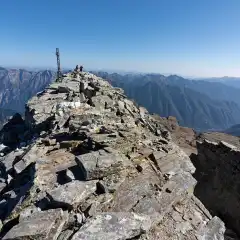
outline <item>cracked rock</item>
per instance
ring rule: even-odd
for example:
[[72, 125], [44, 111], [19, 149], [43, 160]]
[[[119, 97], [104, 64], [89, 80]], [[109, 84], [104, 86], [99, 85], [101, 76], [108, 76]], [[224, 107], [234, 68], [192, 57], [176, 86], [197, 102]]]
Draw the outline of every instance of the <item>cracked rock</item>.
[[139, 215], [134, 213], [122, 212], [108, 212], [97, 215], [88, 221], [86, 223], [73, 237], [72, 240], [76, 240], [80, 239], [85, 240], [124, 240], [131, 239], [135, 237], [139, 236], [149, 230], [151, 226], [151, 220], [149, 216], [143, 215]]
[[74, 205], [79, 204], [87, 198], [90, 194], [95, 192], [96, 190], [96, 185], [97, 181], [86, 181], [88, 182], [77, 181], [77, 180], [72, 182], [62, 185], [51, 191], [48, 191], [47, 194], [51, 205], [62, 207], [73, 208]]
[[19, 223], [15, 226], [5, 235], [3, 239], [5, 240], [16, 239], [30, 239], [34, 240], [47, 239], [51, 239], [56, 240], [60, 233], [62, 229], [65, 222], [67, 221], [68, 217], [68, 213], [64, 212], [60, 209], [52, 209], [54, 210], [50, 210], [42, 212], [37, 212], [26, 218], [21, 219]]
[[118, 172], [127, 167], [131, 167], [131, 162], [126, 158], [121, 157], [120, 155], [110, 154], [104, 154], [102, 155], [98, 152], [92, 152], [94, 153], [89, 153], [82, 155], [76, 156], [76, 160], [80, 168], [85, 180], [97, 179], [111, 175]]

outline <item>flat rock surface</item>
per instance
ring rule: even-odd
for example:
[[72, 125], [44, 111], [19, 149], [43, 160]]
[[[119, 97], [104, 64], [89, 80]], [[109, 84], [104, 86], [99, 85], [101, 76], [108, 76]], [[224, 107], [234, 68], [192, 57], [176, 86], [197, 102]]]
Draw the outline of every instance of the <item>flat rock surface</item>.
[[89, 181], [85, 182], [77, 181], [72, 181], [74, 182], [67, 183], [56, 188], [51, 191], [47, 192], [48, 195], [53, 204], [58, 205], [68, 205], [72, 207], [77, 204], [81, 203], [83, 201], [92, 193], [96, 191], [96, 185], [97, 181]]
[[198, 136], [197, 140], [201, 141], [205, 139], [210, 141], [219, 143], [220, 141], [224, 141], [235, 146], [239, 148], [240, 146], [240, 138], [238, 137], [223, 133], [215, 132], [210, 132], [208, 133], [203, 133]]
[[62, 229], [64, 224], [68, 219], [67, 217], [67, 213], [64, 214], [62, 210], [60, 209], [56, 209], [54, 210], [50, 210], [43, 212], [36, 213], [26, 218], [21, 219], [21, 221], [8, 232], [3, 239], [5, 240], [16, 239], [48, 239], [52, 239], [56, 240]]
[[140, 215], [132, 213], [116, 212], [107, 212], [95, 216], [94, 218], [90, 220], [73, 236], [73, 240], [81, 239], [85, 240], [105, 240], [112, 239], [110, 240], [131, 239], [136, 237], [149, 230], [151, 226], [151, 220], [149, 216], [144, 215]]
[[104, 152], [99, 152], [89, 153], [77, 156], [76, 160], [81, 170], [85, 180], [98, 179], [118, 172], [122, 170], [127, 167], [131, 167], [131, 163], [126, 157], [122, 157], [122, 156], [110, 153], [107, 153], [103, 151]]

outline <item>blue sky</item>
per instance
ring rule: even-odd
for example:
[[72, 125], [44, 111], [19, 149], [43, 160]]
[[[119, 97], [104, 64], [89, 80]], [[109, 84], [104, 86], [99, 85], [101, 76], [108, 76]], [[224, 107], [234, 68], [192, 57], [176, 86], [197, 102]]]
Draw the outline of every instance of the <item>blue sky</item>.
[[62, 67], [73, 67], [77, 64], [83, 64], [86, 68], [99, 69], [107, 69], [146, 72], [174, 73], [186, 76], [240, 76], [240, 0], [1, 0], [0, 13], [0, 65], [5, 66], [38, 67], [55, 67], [56, 61], [54, 53], [56, 46], [60, 48]]

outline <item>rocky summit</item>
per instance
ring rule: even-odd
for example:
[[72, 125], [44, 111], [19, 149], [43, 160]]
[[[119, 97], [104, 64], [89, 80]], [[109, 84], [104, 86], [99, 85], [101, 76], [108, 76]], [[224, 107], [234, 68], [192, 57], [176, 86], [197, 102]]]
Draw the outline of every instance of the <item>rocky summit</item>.
[[19, 114], [14, 115], [4, 126], [0, 133], [0, 152], [1, 156], [0, 173], [0, 209], [1, 229], [0, 238], [5, 240], [9, 239], [86, 240], [123, 240], [138, 239], [142, 240], [193, 239], [237, 239], [235, 233], [227, 228], [222, 220], [208, 211], [194, 193], [197, 181], [192, 175], [195, 171], [195, 167], [186, 153], [174, 143], [169, 132], [156, 118], [149, 114], [145, 108], [137, 106], [125, 96], [122, 89], [113, 87], [106, 81], [87, 72], [72, 72], [65, 75], [61, 81], [56, 81], [34, 97], [27, 103], [24, 120]]

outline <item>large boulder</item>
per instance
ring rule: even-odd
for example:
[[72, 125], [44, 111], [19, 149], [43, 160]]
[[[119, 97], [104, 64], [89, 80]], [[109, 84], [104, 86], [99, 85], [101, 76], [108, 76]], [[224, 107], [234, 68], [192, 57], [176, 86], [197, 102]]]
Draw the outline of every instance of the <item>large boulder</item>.
[[127, 158], [116, 154], [107, 153], [101, 152], [93, 152], [77, 156], [76, 160], [79, 166], [85, 180], [98, 179], [118, 172], [127, 167], [131, 167], [131, 163]]
[[96, 191], [96, 185], [97, 181], [89, 181], [85, 182], [79, 181], [74, 181], [60, 186], [55, 189], [52, 190], [47, 192], [47, 195], [51, 206], [60, 207], [64, 207], [70, 209], [84, 201], [88, 196]]
[[11, 229], [3, 238], [4, 240], [23, 239], [39, 240], [48, 239], [57, 240], [57, 239], [59, 235], [60, 234], [65, 222], [68, 220], [68, 213], [64, 212], [60, 209], [52, 209], [54, 210], [50, 210], [42, 212], [36, 212], [29, 216], [30, 217], [22, 218], [19, 223]]
[[149, 216], [126, 212], [107, 212], [98, 215], [91, 219], [73, 236], [72, 240], [76, 240], [80, 239], [85, 240], [110, 240], [108, 239], [114, 240], [133, 239], [149, 230], [151, 226], [151, 220]]

